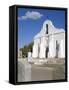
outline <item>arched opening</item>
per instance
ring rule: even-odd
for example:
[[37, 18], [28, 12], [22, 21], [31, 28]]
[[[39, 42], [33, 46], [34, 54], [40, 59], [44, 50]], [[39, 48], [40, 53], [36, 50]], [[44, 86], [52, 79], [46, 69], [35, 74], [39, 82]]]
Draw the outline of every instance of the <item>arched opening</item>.
[[46, 50], [46, 58], [48, 58], [49, 47], [47, 47]]
[[46, 34], [48, 34], [48, 24], [46, 24]]
[[40, 48], [39, 44], [38, 47], [38, 57], [39, 59]]
[[56, 58], [58, 58], [59, 46], [59, 44], [57, 40], [56, 41]]

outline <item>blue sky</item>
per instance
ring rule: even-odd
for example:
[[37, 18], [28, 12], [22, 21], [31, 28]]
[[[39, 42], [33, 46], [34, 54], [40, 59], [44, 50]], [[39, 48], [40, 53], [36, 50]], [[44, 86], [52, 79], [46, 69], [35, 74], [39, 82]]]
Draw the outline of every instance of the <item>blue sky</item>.
[[42, 9], [36, 9], [22, 8], [18, 8], [18, 48], [20, 48], [24, 46], [25, 44], [29, 44], [33, 39], [34, 36], [41, 30], [43, 23], [46, 19], [48, 19], [52, 21], [55, 27], [60, 28], [66, 29], [65, 28], [65, 11], [54, 10], [50, 10], [44, 9], [46, 10]]

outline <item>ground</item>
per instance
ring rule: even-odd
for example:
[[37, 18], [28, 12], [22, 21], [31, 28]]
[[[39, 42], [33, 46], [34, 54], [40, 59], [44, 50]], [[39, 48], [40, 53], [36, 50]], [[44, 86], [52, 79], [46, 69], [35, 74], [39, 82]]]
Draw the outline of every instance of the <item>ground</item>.
[[[65, 59], [59, 59], [61, 58], [57, 59], [58, 58], [50, 59], [52, 58], [45, 60], [47, 59], [40, 59], [40, 62], [39, 59], [33, 59], [31, 62], [31, 59], [28, 63], [27, 58], [25, 59], [20, 59], [19, 58], [18, 63], [20, 62], [23, 64], [19, 64], [18, 67], [19, 68], [18, 71], [19, 69], [18, 74], [20, 76], [18, 76], [18, 81], [20, 81], [20, 80], [22, 81], [32, 81], [47, 80], [56, 80], [65, 79]], [[21, 79], [19, 80], [20, 79], [19, 78]]]

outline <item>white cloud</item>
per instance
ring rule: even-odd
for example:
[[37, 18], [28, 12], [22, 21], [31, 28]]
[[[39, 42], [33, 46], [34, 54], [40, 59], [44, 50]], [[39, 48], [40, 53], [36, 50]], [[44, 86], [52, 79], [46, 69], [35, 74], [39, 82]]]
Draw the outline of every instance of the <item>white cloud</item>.
[[38, 12], [34, 11], [30, 12], [31, 11], [27, 11], [24, 16], [18, 17], [19, 20], [23, 20], [30, 19], [37, 20], [35, 19], [40, 19], [43, 15]]

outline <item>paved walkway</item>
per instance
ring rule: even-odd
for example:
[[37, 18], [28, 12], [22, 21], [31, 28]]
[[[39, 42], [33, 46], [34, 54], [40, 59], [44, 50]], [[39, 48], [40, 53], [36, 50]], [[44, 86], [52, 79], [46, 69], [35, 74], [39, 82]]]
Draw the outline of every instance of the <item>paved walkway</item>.
[[65, 60], [63, 59], [59, 59], [53, 58], [55, 59], [49, 59], [44, 61], [44, 60], [39, 61], [36, 59], [35, 61], [35, 58], [32, 62], [28, 62], [26, 58], [24, 59], [19, 59], [18, 62], [18, 81], [22, 82], [20, 81], [24, 82], [22, 81], [32, 81], [47, 80], [53, 80], [64, 79], [65, 77], [65, 62], [64, 64]]

